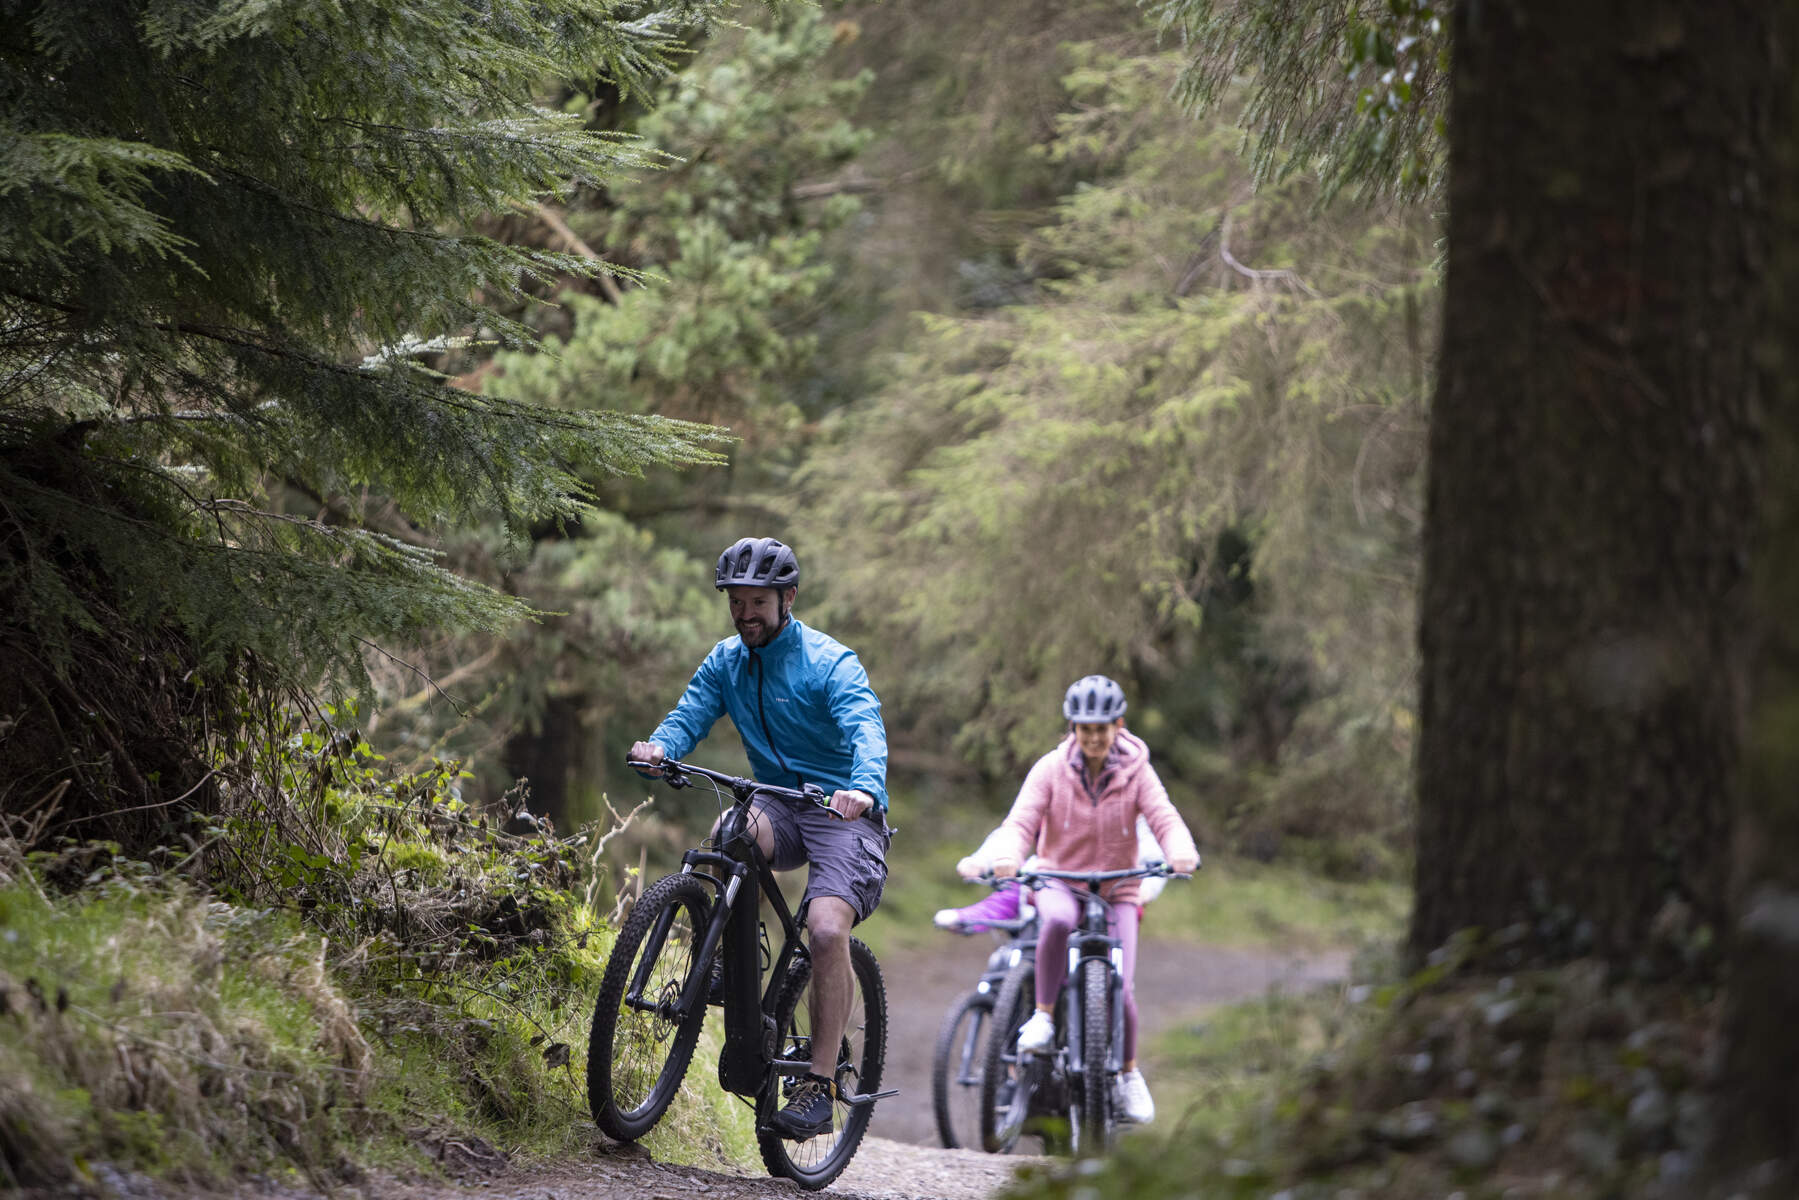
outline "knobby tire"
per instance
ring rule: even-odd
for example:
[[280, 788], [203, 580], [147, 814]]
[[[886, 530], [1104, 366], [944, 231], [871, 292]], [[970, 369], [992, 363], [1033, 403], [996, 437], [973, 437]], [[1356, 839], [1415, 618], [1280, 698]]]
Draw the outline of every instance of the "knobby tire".
[[1084, 958], [1079, 963], [1082, 1012], [1082, 1075], [1079, 1088], [1078, 1145], [1081, 1156], [1092, 1156], [1105, 1153], [1112, 1122], [1110, 1076], [1108, 1061], [1112, 1026], [1110, 1006], [1110, 965], [1104, 958]]
[[1035, 963], [1028, 959], [1011, 966], [1000, 988], [994, 1006], [982, 1065], [980, 1097], [980, 1130], [982, 1147], [989, 1152], [1007, 1154], [1016, 1144], [1029, 1114], [1032, 1071], [1016, 1046], [1017, 1033], [1034, 1008]]
[[[708, 887], [691, 875], [666, 876], [644, 892], [621, 929], [608, 960], [597, 999], [591, 1028], [587, 1070], [588, 1098], [595, 1122], [606, 1135], [627, 1143], [643, 1136], [658, 1122], [675, 1095], [689, 1066], [705, 1015], [706, 997], [702, 989], [690, 1012], [678, 1018], [671, 1010], [689, 976], [702, 967], [695, 959], [712, 901]], [[641, 1001], [660, 1005], [660, 1011], [646, 1012], [625, 1001], [633, 977], [645, 963], [649, 967]]]
[[932, 1081], [933, 1107], [941, 1145], [947, 1149], [972, 1148], [980, 1144], [980, 1076], [985, 1050], [984, 1037], [991, 1025], [990, 1017], [995, 1003], [993, 993], [970, 989], [950, 1008], [940, 1029], [933, 1056]]
[[[879, 1089], [884, 1060], [887, 1030], [885, 992], [880, 968], [872, 952], [857, 938], [850, 938], [850, 958], [854, 984], [849, 1016], [839, 1049], [837, 1079], [847, 1091], [869, 1093]], [[765, 1166], [772, 1175], [793, 1179], [805, 1191], [827, 1187], [847, 1166], [866, 1132], [874, 1106], [853, 1107], [838, 1098], [830, 1125], [824, 1132], [804, 1141], [787, 1140], [772, 1130], [758, 1132], [758, 1143]], [[777, 1045], [781, 1057], [803, 1060], [811, 1057], [810, 957], [797, 957], [781, 986], [776, 1005]], [[771, 1112], [785, 1104], [792, 1077], [771, 1077]]]

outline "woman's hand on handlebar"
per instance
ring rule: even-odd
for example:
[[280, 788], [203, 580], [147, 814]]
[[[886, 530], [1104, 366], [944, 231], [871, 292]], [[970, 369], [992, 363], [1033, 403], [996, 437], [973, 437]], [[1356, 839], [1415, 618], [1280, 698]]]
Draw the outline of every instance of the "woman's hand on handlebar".
[[[645, 762], [655, 764], [661, 763], [666, 755], [662, 746], [653, 742], [638, 741], [633, 744], [628, 755], [628, 761], [632, 763]], [[663, 773], [658, 766], [649, 769], [639, 768], [640, 773], [659, 778]]]
[[993, 884], [1001, 880], [1016, 877], [1019, 865], [1010, 857], [1003, 857], [988, 861], [973, 854], [959, 860], [955, 868], [958, 876], [967, 881]]
[[1196, 871], [1199, 865], [1199, 858], [1197, 854], [1190, 855], [1182, 854], [1168, 859], [1167, 865], [1172, 872], [1177, 875], [1190, 875]]

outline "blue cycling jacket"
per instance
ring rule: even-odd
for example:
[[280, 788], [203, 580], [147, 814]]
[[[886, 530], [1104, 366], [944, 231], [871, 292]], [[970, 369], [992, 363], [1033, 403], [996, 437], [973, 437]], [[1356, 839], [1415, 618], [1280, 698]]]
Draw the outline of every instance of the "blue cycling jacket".
[[742, 740], [756, 780], [791, 788], [812, 782], [827, 791], [860, 790], [873, 797], [877, 808], [886, 812], [885, 776], [887, 749], [879, 702], [854, 651], [792, 617], [767, 646], [751, 650], [736, 635], [718, 643], [700, 665], [675, 708], [647, 739], [661, 746], [668, 757], [682, 759], [705, 737], [720, 717], [728, 713]]

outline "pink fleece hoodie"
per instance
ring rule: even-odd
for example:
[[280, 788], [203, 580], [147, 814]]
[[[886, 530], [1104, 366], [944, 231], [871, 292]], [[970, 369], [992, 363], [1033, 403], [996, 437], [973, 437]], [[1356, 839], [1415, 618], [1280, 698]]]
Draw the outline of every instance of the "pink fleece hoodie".
[[[1034, 852], [1045, 868], [1074, 871], [1099, 871], [1129, 868], [1137, 863], [1136, 817], [1143, 814], [1165, 855], [1172, 857], [1184, 851], [1198, 855], [1193, 838], [1151, 765], [1147, 745], [1127, 730], [1121, 730], [1094, 789], [1090, 793], [1085, 780], [1083, 759], [1073, 733], [1032, 766], [1005, 821], [989, 835], [975, 856], [985, 864], [1005, 856], [1020, 864]], [[1140, 881], [1130, 878], [1108, 886], [1108, 899], [1136, 903]]]

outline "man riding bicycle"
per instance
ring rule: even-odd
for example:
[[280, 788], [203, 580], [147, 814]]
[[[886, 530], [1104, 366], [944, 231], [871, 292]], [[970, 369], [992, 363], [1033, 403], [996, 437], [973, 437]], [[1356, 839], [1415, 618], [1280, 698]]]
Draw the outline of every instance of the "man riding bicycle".
[[855, 653], [791, 615], [800, 574], [794, 551], [774, 538], [743, 538], [721, 553], [715, 572], [715, 588], [727, 592], [736, 636], [719, 642], [700, 664], [678, 703], [647, 740], [632, 745], [630, 759], [651, 762], [684, 758], [709, 732], [720, 716], [730, 715], [757, 781], [796, 789], [812, 783], [830, 792], [830, 810], [775, 800], [757, 801], [752, 827], [759, 850], [776, 871], [810, 865], [801, 911], [812, 961], [813, 1053], [810, 1070], [772, 1122], [785, 1137], [810, 1138], [830, 1125], [837, 1055], [851, 1000], [850, 929], [875, 911], [886, 877], [886, 743], [879, 702]]

